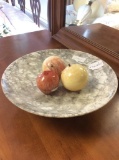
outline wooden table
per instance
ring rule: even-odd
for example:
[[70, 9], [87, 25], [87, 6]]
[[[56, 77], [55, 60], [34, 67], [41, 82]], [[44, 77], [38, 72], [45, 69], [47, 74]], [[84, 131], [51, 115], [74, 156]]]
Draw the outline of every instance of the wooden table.
[[[80, 117], [70, 118], [64, 118], [60, 119], [54, 118], [47, 118], [28, 113], [18, 108], [10, 102], [7, 99], [3, 93], [0, 86], [0, 160], [65, 160], [118, 160], [119, 158], [119, 98], [119, 89], [114, 98], [105, 106], [99, 110], [89, 114]], [[9, 37], [1, 38], [0, 41], [0, 77], [1, 77], [6, 67], [12, 62], [19, 57], [31, 52], [44, 49], [59, 48], [66, 48], [65, 46], [53, 39], [48, 31], [37, 31], [39, 32], [28, 33]]]

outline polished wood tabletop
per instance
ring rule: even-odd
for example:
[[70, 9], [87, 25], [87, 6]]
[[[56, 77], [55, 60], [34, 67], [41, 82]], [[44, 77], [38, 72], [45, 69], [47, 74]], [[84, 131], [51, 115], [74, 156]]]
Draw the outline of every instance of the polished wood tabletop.
[[[32, 114], [22, 110], [11, 103], [5, 96], [2, 90], [2, 87], [0, 87], [0, 160], [65, 160], [119, 160], [119, 100], [119, 88], [113, 99], [106, 105], [100, 109], [92, 113], [83, 116], [71, 118], [49, 118]], [[60, 43], [52, 38], [49, 31], [43, 30], [45, 31], [40, 31], [7, 37], [0, 39], [0, 78], [8, 65], [18, 58], [26, 54], [36, 51], [45, 49], [62, 48], [67, 48]]]

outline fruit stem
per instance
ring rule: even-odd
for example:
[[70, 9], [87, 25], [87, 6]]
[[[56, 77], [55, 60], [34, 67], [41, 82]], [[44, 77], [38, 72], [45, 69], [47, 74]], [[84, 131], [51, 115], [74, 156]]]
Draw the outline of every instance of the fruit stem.
[[71, 65], [72, 64], [68, 64], [69, 68]]
[[47, 66], [49, 69], [53, 68], [53, 64], [49, 64], [48, 62]]
[[53, 67], [53, 64], [51, 64], [51, 67]]

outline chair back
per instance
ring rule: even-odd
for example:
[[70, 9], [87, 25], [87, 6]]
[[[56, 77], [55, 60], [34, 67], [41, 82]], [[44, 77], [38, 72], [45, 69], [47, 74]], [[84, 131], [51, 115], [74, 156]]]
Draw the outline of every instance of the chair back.
[[33, 16], [33, 19], [35, 23], [39, 26], [40, 26], [40, 19], [41, 7], [40, 0], [30, 0], [30, 4]]
[[[25, 0], [18, 0], [18, 4], [20, 5], [20, 9], [25, 13]], [[13, 0], [13, 1], [14, 1], [15, 0]]]
[[4, 0], [8, 3], [9, 3], [9, 0]]
[[11, 0], [12, 6], [15, 6], [15, 0]]

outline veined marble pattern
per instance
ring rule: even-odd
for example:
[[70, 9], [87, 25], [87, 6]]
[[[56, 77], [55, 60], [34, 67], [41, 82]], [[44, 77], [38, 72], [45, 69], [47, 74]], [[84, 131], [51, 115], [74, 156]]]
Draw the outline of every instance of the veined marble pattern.
[[[118, 81], [115, 73], [109, 65], [103, 61], [103, 66], [93, 70], [89, 69], [89, 65], [100, 60], [100, 59], [90, 54], [80, 51], [71, 50], [67, 49], [50, 49], [48, 50], [43, 50], [31, 53], [19, 58], [10, 64], [6, 69], [3, 74], [1, 81], [2, 88], [5, 95], [13, 104], [22, 109], [28, 112], [38, 115], [49, 117], [55, 117], [60, 118], [67, 117], [71, 117], [83, 115], [94, 111], [102, 107], [108, 103], [112, 99], [115, 94], [117, 90], [118, 85]], [[52, 93], [53, 94], [47, 95], [43, 94], [37, 87], [36, 82], [36, 77], [41, 71], [42, 62], [51, 55], [55, 55], [59, 56], [68, 64], [79, 63], [72, 59], [74, 55], [84, 59], [84, 62], [79, 62], [87, 68], [89, 75], [89, 80], [87, 85], [84, 89], [79, 92], [74, 92], [68, 91], [60, 84], [59, 89]]]

